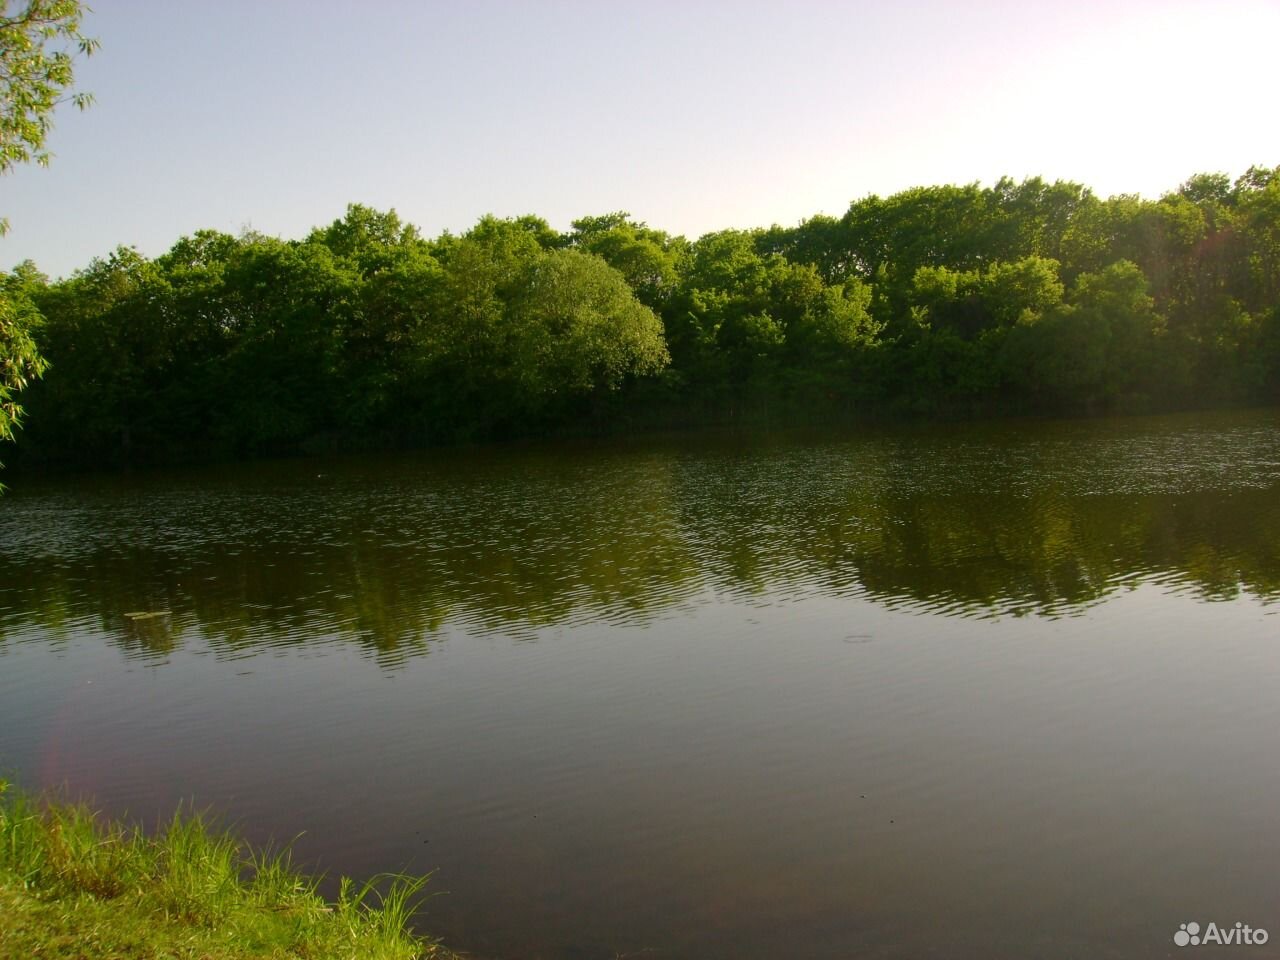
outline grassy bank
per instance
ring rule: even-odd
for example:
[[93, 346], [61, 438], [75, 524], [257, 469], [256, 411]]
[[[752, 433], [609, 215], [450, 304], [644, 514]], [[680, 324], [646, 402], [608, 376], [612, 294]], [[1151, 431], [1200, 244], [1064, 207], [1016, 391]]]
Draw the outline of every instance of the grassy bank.
[[457, 956], [409, 931], [407, 921], [425, 880], [392, 876], [360, 886], [343, 879], [337, 901], [327, 903], [317, 892], [317, 881], [293, 870], [287, 854], [257, 853], [196, 815], [178, 814], [153, 835], [100, 817], [82, 805], [36, 800], [0, 781], [0, 960], [256, 960], [294, 957], [321, 960], [406, 960]]

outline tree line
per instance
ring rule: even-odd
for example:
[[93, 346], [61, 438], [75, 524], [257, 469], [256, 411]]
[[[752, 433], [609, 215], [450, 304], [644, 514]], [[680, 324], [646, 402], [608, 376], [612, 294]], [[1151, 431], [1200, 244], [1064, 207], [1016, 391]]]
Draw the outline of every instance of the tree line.
[[465, 234], [427, 238], [395, 214], [358, 205], [299, 240], [201, 230], [152, 260], [124, 246], [62, 280], [50, 281], [29, 261], [0, 276], [0, 315], [27, 380], [20, 448], [25, 461], [94, 463], [263, 454], [356, 445], [414, 445], [730, 420], [791, 422], [878, 416], [964, 417], [1009, 414], [1089, 414], [1275, 401], [1280, 395], [1280, 168], [1253, 167], [1240, 177], [1200, 174], [1155, 201], [1125, 194], [1103, 199], [1077, 183], [1042, 180], [918, 188], [854, 201], [842, 217], [818, 215], [793, 227], [719, 231], [691, 240], [650, 227], [622, 212], [581, 218], [563, 233], [536, 216], [482, 219]]

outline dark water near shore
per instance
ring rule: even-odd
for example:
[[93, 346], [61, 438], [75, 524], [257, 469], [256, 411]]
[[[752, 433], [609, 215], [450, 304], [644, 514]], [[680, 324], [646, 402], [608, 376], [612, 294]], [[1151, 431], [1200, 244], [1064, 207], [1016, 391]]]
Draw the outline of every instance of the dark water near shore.
[[0, 769], [31, 787], [62, 784], [148, 822], [192, 796], [259, 841], [294, 837], [298, 859], [338, 874], [436, 870], [422, 926], [486, 958], [1169, 957], [1180, 922], [1246, 923], [1272, 931], [1271, 946], [1233, 948], [1255, 957], [1280, 951], [1280, 411], [1159, 418], [885, 429], [858, 436], [737, 439], [720, 436], [388, 458], [269, 463], [136, 476], [17, 481], [0, 503]]

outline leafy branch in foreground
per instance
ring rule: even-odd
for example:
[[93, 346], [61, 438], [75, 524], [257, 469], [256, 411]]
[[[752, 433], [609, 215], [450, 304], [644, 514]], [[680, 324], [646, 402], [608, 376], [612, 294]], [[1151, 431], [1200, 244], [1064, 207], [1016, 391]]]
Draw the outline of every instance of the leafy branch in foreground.
[[[0, 0], [0, 175], [10, 172], [16, 165], [33, 162], [46, 167], [52, 157], [46, 148], [46, 139], [52, 125], [51, 115], [57, 106], [68, 101], [83, 110], [93, 102], [92, 94], [81, 91], [72, 92], [76, 57], [93, 55], [100, 42], [81, 33], [81, 22], [88, 9], [80, 0], [28, 0], [12, 10], [11, 0]], [[0, 234], [7, 231], [7, 220], [0, 220]]]
[[40, 315], [29, 299], [23, 295], [21, 287], [22, 270], [11, 276], [0, 275], [0, 441], [12, 439], [14, 432], [21, 422], [23, 410], [16, 400], [16, 394], [32, 381], [43, 375], [48, 365], [38, 351], [32, 334], [41, 321]]
[[[10, 0], [0, 0], [0, 175], [8, 173], [17, 165], [32, 162], [46, 167], [52, 157], [45, 147], [54, 109], [68, 99], [83, 111], [93, 102], [92, 94], [80, 91], [72, 92], [76, 57], [92, 55], [99, 47], [98, 41], [81, 34], [81, 22], [88, 9], [80, 0], [26, 0], [15, 7]], [[0, 290], [0, 441], [11, 440], [23, 412], [14, 395], [43, 373], [46, 367], [29, 332], [38, 318], [33, 308], [26, 310], [11, 297], [12, 278], [0, 276], [4, 288]], [[8, 232], [8, 219], [0, 216], [0, 236]]]

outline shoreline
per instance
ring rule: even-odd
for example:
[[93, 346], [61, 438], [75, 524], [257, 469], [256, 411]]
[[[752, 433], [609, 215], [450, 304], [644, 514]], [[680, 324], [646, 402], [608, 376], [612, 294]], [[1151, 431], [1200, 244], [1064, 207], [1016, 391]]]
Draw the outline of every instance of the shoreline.
[[29, 795], [0, 779], [0, 960], [38, 957], [55, 960], [107, 957], [117, 960], [263, 960], [292, 957], [386, 960], [458, 960], [459, 955], [409, 927], [428, 878], [381, 874], [359, 884], [343, 877], [336, 900], [328, 901], [317, 893], [320, 880], [295, 869], [288, 850], [256, 850], [200, 815], [179, 810], [152, 835], [133, 825], [106, 819], [87, 806]]

